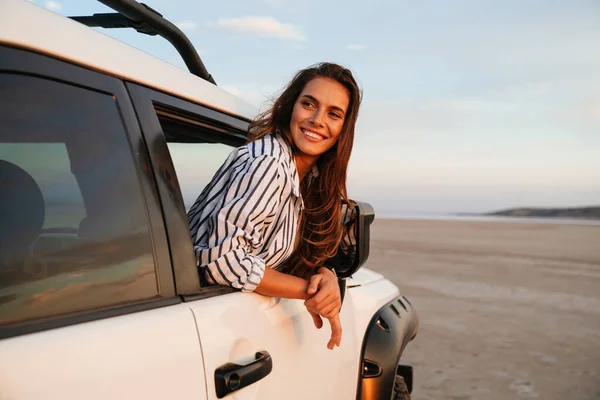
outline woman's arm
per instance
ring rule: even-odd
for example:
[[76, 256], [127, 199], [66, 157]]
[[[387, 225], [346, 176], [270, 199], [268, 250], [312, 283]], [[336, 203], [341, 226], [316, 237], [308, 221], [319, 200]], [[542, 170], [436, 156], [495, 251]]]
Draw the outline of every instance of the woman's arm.
[[[189, 219], [194, 242], [194, 248], [199, 266], [210, 284], [216, 283], [249, 292], [254, 291], [262, 279], [266, 268], [265, 261], [251, 250], [263, 247], [265, 238], [263, 235], [266, 221], [277, 212], [283, 189], [284, 173], [278, 159], [267, 154], [251, 157], [246, 153], [248, 160], [240, 161], [239, 165], [230, 163], [226, 169], [230, 173], [218, 178], [219, 184], [213, 188], [216, 193], [209, 192], [204, 196], [209, 198]], [[243, 151], [248, 153], [248, 148], [243, 148], [237, 153], [232, 153], [233, 161], [245, 158], [240, 155]]]
[[[341, 304], [337, 283], [337, 279], [329, 270], [325, 269], [320, 270], [318, 274], [314, 275], [310, 282], [304, 279], [280, 272], [267, 267], [261, 281], [254, 291], [267, 296], [308, 300], [310, 305], [307, 309], [311, 316], [316, 327], [320, 329], [323, 324], [321, 317], [317, 310], [327, 310], [326, 316], [331, 326], [331, 337], [326, 346], [331, 350], [335, 345], [340, 346], [342, 335], [342, 329], [339, 317], [339, 307]], [[309, 291], [309, 283], [311, 287]]]
[[276, 297], [307, 300], [312, 296], [308, 294], [308, 286], [309, 282], [307, 280], [280, 272], [267, 267], [264, 272], [264, 276], [255, 290], [258, 293], [272, 297]]

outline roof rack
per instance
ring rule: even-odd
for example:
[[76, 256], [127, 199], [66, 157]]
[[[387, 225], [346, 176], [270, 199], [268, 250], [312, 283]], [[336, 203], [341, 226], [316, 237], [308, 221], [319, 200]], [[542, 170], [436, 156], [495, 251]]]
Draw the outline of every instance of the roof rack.
[[89, 27], [118, 28], [132, 28], [141, 33], [147, 34], [152, 36], [159, 35], [169, 41], [177, 50], [191, 73], [203, 79], [216, 85], [214, 79], [208, 72], [198, 54], [192, 44], [183, 32], [179, 28], [169, 21], [165, 19], [162, 15], [145, 4], [132, 0], [97, 0], [116, 11], [116, 13], [98, 13], [91, 16], [76, 16], [68, 17]]

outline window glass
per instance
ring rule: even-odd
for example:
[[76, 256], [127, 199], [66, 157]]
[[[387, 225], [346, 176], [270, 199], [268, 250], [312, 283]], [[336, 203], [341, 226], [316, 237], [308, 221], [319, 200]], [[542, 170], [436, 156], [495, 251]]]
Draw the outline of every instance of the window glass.
[[80, 221], [86, 216], [82, 195], [74, 175], [70, 171], [69, 157], [67, 152], [66, 143], [0, 143], [0, 159], [15, 164], [30, 174], [38, 184], [44, 198], [46, 210], [43, 229], [50, 230], [61, 230], [77, 231]]
[[187, 211], [193, 204], [206, 185], [209, 183], [216, 172], [234, 149], [232, 146], [219, 143], [205, 142], [207, 143], [168, 143], [169, 149], [181, 188], [186, 210]]
[[130, 148], [114, 96], [45, 79], [13, 74], [0, 74], [0, 203], [0, 326], [130, 303], [158, 296], [158, 288], [145, 207]]

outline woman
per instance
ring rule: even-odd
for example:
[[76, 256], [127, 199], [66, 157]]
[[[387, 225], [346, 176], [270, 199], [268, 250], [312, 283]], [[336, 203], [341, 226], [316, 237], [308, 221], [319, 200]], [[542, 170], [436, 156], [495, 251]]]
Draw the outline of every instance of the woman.
[[246, 292], [255, 292], [269, 296], [304, 300], [317, 328], [322, 328], [322, 317], [329, 319], [333, 334], [327, 346], [330, 350], [341, 341], [341, 327], [339, 319], [341, 300], [335, 273], [321, 265], [335, 254], [342, 237], [341, 210], [342, 201], [347, 202], [346, 173], [353, 143], [355, 125], [361, 98], [360, 91], [350, 71], [336, 64], [322, 63], [300, 71], [269, 110], [258, 117], [250, 126], [247, 144], [232, 152], [190, 209], [188, 219], [197, 259], [203, 275], [209, 283], [228, 285]]

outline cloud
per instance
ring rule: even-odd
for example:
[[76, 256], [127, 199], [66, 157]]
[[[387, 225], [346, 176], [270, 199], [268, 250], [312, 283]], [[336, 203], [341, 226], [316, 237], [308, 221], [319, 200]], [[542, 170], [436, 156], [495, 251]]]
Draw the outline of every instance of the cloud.
[[281, 22], [272, 17], [250, 16], [226, 19], [219, 19], [214, 25], [222, 29], [242, 34], [266, 37], [271, 37], [280, 39], [302, 41], [306, 39], [300, 29], [293, 25]]
[[350, 44], [346, 46], [346, 49], [353, 51], [361, 51], [365, 49], [365, 46], [362, 44]]
[[174, 24], [183, 31], [190, 31], [196, 29], [197, 25], [196, 23], [189, 21], [181, 21]]
[[53, 11], [60, 11], [62, 8], [62, 4], [58, 2], [54, 1], [46, 1], [45, 3], [45, 7]]

